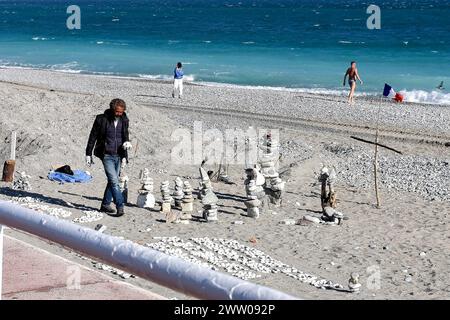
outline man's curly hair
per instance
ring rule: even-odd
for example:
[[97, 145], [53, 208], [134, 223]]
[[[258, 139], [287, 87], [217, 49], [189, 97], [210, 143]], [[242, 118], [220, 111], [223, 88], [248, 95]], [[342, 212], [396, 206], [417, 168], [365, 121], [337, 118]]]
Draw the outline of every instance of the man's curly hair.
[[126, 109], [126, 104], [124, 100], [120, 99], [113, 99], [110, 103], [110, 109], [115, 110], [116, 107], [122, 107], [125, 111]]

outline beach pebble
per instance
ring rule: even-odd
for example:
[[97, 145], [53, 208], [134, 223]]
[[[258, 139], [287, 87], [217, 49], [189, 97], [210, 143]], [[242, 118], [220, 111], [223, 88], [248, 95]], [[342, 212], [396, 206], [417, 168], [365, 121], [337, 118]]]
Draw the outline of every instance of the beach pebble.
[[[147, 244], [147, 246], [170, 255], [179, 257], [190, 262], [203, 266], [213, 270], [223, 270], [235, 276], [245, 280], [261, 278], [261, 274], [277, 273], [281, 273], [292, 278], [320, 289], [330, 289], [343, 288], [341, 284], [336, 284], [331, 281], [325, 279], [321, 279], [316, 276], [304, 273], [265, 254], [258, 249], [241, 244], [237, 240], [204, 237], [202, 238], [192, 238], [187, 241], [177, 237], [152, 237], [159, 242]], [[257, 243], [257, 238], [253, 236], [248, 240], [252, 243]]]
[[288, 219], [286, 220], [280, 221], [280, 224], [287, 225], [294, 225], [296, 224], [296, 220], [292, 219]]
[[425, 252], [421, 252], [419, 255], [422, 257], [425, 257], [426, 255], [426, 253]]
[[244, 223], [244, 222], [240, 220], [236, 221], [233, 221], [232, 224], [239, 225], [245, 224]]

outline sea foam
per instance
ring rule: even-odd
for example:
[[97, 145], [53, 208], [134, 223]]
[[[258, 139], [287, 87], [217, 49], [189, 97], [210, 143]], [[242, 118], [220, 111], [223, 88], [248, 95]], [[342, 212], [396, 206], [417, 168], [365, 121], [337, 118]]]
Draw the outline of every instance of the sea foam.
[[[172, 75], [164, 74], [153, 75], [147, 74], [139, 74], [138, 77], [140, 78], [154, 80], [173, 80], [173, 76]], [[183, 78], [184, 80], [189, 81], [195, 81], [195, 75], [184, 75]]]
[[450, 105], [450, 93], [441, 92], [436, 90], [429, 92], [421, 90], [416, 90], [410, 91], [404, 90], [400, 92], [404, 95], [404, 101], [409, 102], [420, 103], [431, 104]]

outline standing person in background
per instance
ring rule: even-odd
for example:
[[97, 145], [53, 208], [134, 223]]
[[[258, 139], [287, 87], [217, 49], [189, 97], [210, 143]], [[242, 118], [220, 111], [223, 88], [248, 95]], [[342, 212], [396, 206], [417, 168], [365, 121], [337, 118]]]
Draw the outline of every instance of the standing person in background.
[[354, 103], [354, 95], [356, 88], [356, 80], [357, 80], [361, 81], [360, 82], [362, 86], [363, 82], [359, 76], [358, 71], [356, 67], [356, 63], [357, 62], [353, 61], [351, 63], [351, 67], [347, 69], [344, 79], [343, 85], [345, 86], [346, 84], [346, 79], [348, 75], [349, 79], [350, 80], [348, 80], [350, 88], [350, 92], [348, 98], [348, 103], [350, 104]]
[[129, 141], [129, 120], [125, 112], [126, 108], [125, 102], [120, 99], [115, 99], [110, 102], [110, 108], [106, 110], [103, 114], [97, 115], [91, 131], [86, 149], [86, 162], [89, 167], [93, 164], [92, 153], [102, 160], [106, 176], [108, 181], [100, 209], [100, 211], [109, 214], [116, 213], [111, 204], [113, 199], [117, 210], [116, 217], [124, 215], [124, 201], [122, 193], [119, 186], [119, 180], [120, 170], [126, 166], [128, 159], [128, 151], [133, 147]]
[[178, 90], [178, 96], [181, 100], [183, 93], [183, 78], [184, 74], [182, 68], [182, 63], [180, 62], [178, 62], [176, 67], [174, 70], [174, 86], [172, 94], [172, 97], [175, 98], [175, 94]]

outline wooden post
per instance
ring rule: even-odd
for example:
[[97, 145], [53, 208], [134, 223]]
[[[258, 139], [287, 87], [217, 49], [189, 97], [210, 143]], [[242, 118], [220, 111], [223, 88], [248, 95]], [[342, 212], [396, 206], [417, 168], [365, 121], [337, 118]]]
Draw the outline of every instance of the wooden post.
[[380, 98], [380, 102], [378, 111], [377, 120], [377, 127], [375, 139], [375, 145], [374, 166], [374, 176], [375, 192], [377, 204], [377, 208], [381, 208], [381, 204], [378, 187], [378, 147], [379, 127], [379, 117], [380, 115], [382, 98]]
[[4, 163], [2, 180], [6, 182], [13, 182], [14, 178], [15, 167], [16, 147], [16, 133], [14, 130], [11, 135], [11, 147], [10, 160], [8, 160]]
[[15, 160], [6, 160], [4, 164], [2, 180], [6, 182], [13, 182], [14, 178], [15, 166]]
[[11, 135], [11, 151], [10, 160], [17, 160], [15, 159], [16, 155], [16, 140], [17, 134], [16, 136], [16, 131], [13, 131]]
[[[374, 172], [375, 188], [375, 192], [377, 204], [377, 208], [381, 208], [380, 198], [379, 194], [378, 185], [378, 145], [375, 145], [375, 151], [374, 168]], [[378, 139], [378, 135], [376, 139], [377, 141]]]
[[138, 147], [139, 146], [138, 144], [139, 140], [137, 139], [136, 139], [136, 144], [135, 151], [134, 155], [133, 160], [135, 159], [137, 155]]

